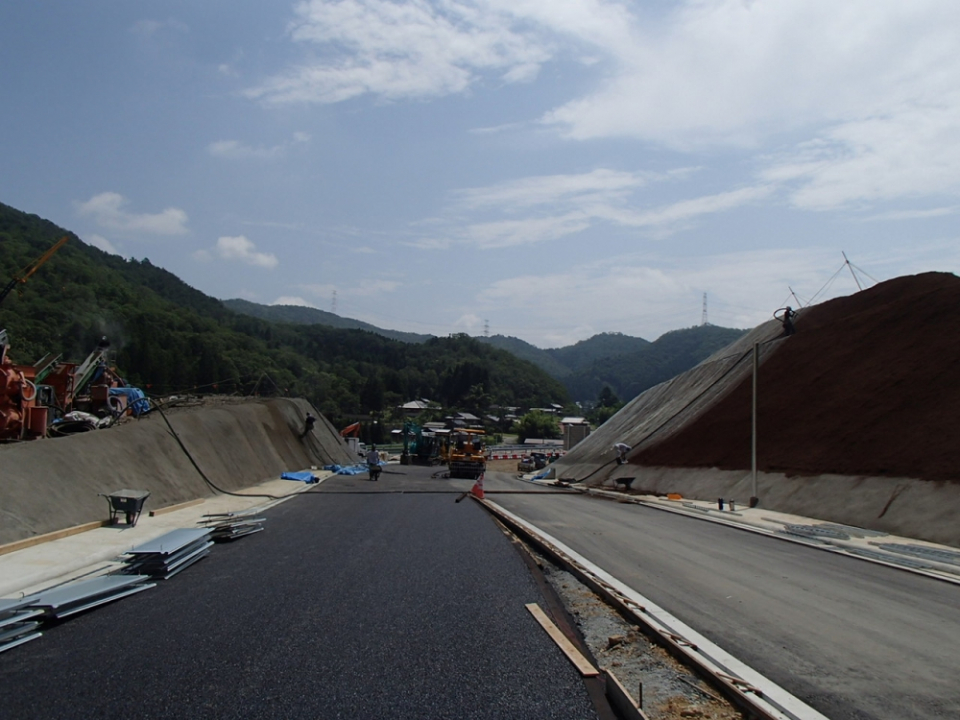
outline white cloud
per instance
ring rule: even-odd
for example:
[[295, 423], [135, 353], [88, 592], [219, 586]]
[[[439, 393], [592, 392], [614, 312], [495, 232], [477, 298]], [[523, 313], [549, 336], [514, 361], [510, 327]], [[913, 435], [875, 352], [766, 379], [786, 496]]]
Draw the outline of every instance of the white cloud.
[[913, 107], [893, 115], [848, 121], [823, 133], [821, 141], [805, 144], [788, 157], [773, 161], [761, 174], [769, 180], [786, 182], [795, 185], [790, 199], [796, 207], [811, 210], [828, 210], [853, 205], [897, 199], [960, 194], [960, 91], [951, 98], [944, 98], [945, 107]]
[[535, 176], [502, 183], [492, 186], [459, 190], [453, 194], [460, 205], [472, 209], [488, 206], [516, 208], [567, 202], [572, 199], [579, 203], [588, 202], [598, 199], [607, 202], [624, 197], [627, 192], [643, 186], [656, 177], [653, 173], [631, 173], [600, 168], [588, 173], [572, 175]]
[[393, 292], [401, 286], [400, 282], [393, 280], [386, 279], [366, 278], [354, 283], [344, 283], [339, 285], [327, 284], [320, 284], [298, 285], [299, 288], [316, 297], [331, 299], [335, 291], [340, 299], [346, 299], [360, 297], [368, 297]]
[[736, 190], [699, 197], [670, 204], [650, 211], [634, 212], [618, 212], [612, 211], [607, 215], [608, 219], [617, 221], [626, 226], [641, 227], [660, 227], [683, 223], [703, 215], [722, 212], [751, 203], [769, 196], [775, 188], [771, 185], [741, 188]]
[[949, 216], [957, 214], [960, 210], [960, 206], [951, 206], [926, 209], [896, 211], [886, 212], [863, 218], [864, 221], [902, 221], [919, 220]]
[[936, 0], [901, 3], [878, 0], [850, 0], [839, 6], [831, 0], [780, 0], [776, 2], [743, 2], [739, 0], [686, 0], [658, 19], [629, 17], [622, 38], [601, 46], [607, 73], [600, 87], [545, 114], [542, 121], [574, 139], [621, 137], [638, 139], [686, 151], [723, 145], [756, 148], [787, 137], [801, 138], [797, 146], [761, 163], [760, 176], [764, 182], [784, 182], [794, 207], [809, 210], [850, 209], [893, 199], [960, 194], [960, 54], [960, 4]]
[[471, 313], [460, 316], [454, 323], [454, 327], [461, 328], [461, 332], [466, 331], [468, 333], [475, 330], [480, 327], [483, 326], [484, 322], [481, 318], [474, 314]]
[[250, 265], [267, 268], [272, 268], [278, 266], [278, 260], [274, 254], [257, 252], [254, 243], [244, 236], [222, 236], [217, 240], [216, 251], [220, 258], [227, 260], [238, 260]]
[[125, 208], [130, 203], [121, 195], [114, 192], [104, 192], [85, 202], [75, 204], [80, 215], [93, 218], [99, 226], [127, 234], [145, 233], [159, 235], [176, 235], [188, 233], [186, 226], [188, 218], [186, 213], [178, 208], [168, 208], [156, 214], [138, 214], [128, 212]]
[[[767, 320], [790, 296], [790, 286], [807, 299], [815, 295], [843, 261], [837, 251], [820, 248], [796, 248], [711, 255], [672, 261], [657, 257], [624, 256], [606, 259], [562, 273], [519, 276], [496, 281], [477, 295], [478, 311], [495, 317], [507, 313], [524, 329], [524, 339], [546, 348], [568, 345], [596, 332], [620, 331], [652, 340], [667, 331], [700, 324], [703, 292], [708, 292], [711, 323], [728, 327], [749, 328]], [[844, 275], [820, 300], [857, 291], [852, 280]]]
[[569, 214], [563, 216], [509, 220], [471, 224], [460, 231], [461, 241], [470, 243], [485, 249], [499, 248], [555, 240], [587, 229], [591, 224], [590, 219], [580, 214]]
[[775, 3], [732, 0], [686, 0], [660, 20], [642, 23], [636, 17], [629, 25], [629, 40], [607, 47], [613, 73], [597, 92], [558, 108], [544, 119], [562, 125], [572, 137], [630, 136], [683, 145], [719, 140], [752, 142], [763, 134], [828, 122], [860, 119], [891, 109], [892, 104], [929, 100], [954, 87], [960, 63], [954, 50], [960, 37], [960, 6], [940, 0], [919, 0], [908, 4], [875, 0], [850, 0], [839, 7], [831, 0], [781, 0]]
[[[636, 193], [650, 183], [684, 179], [695, 171], [689, 167], [665, 173], [623, 172], [600, 168], [584, 174], [528, 177], [487, 187], [465, 189], [454, 192], [446, 239], [425, 238], [410, 244], [427, 250], [448, 248], [455, 242], [471, 244], [484, 249], [501, 248], [557, 240], [583, 231], [601, 222], [623, 227], [654, 230], [662, 234], [671, 232], [704, 215], [719, 213], [759, 201], [774, 192], [775, 186], [771, 184], [753, 186], [689, 199], [648, 209], [637, 209], [642, 202]], [[508, 217], [494, 220], [481, 219], [478, 215], [499, 213]]]
[[372, 296], [395, 291], [402, 284], [396, 281], [379, 279], [362, 279], [359, 284], [349, 288], [345, 288], [344, 294], [354, 296]]
[[120, 253], [114, 245], [109, 240], [98, 234], [91, 234], [86, 237], [87, 242], [91, 245], [111, 254], [120, 255]]
[[222, 140], [210, 143], [207, 147], [207, 151], [211, 156], [229, 159], [272, 159], [284, 156], [292, 146], [310, 141], [311, 137], [308, 133], [298, 132], [293, 135], [292, 141], [269, 147], [247, 145], [237, 140]]
[[453, 239], [447, 238], [424, 237], [413, 240], [400, 242], [402, 244], [411, 247], [427, 251], [435, 251], [446, 250], [452, 247], [454, 243]]
[[[960, 40], [960, 4], [939, 0], [850, 0], [838, 6], [834, 0], [779, 0], [773, 3], [738, 0], [684, 0], [660, 7], [612, 0], [310, 0], [297, 4], [289, 37], [311, 57], [246, 92], [267, 103], [334, 103], [368, 93], [384, 99], [427, 98], [468, 91], [493, 73], [503, 82], [530, 82], [551, 59], [579, 62], [596, 77], [597, 86], [544, 114], [539, 121], [570, 139], [629, 138], [686, 152], [730, 146], [760, 153], [757, 182], [783, 184], [794, 207], [809, 210], [853, 208], [893, 199], [960, 194]], [[513, 123], [472, 130], [486, 134], [524, 125]], [[770, 158], [770, 144], [779, 144], [779, 154]]]
[[271, 305], [287, 305], [308, 307], [316, 309], [316, 306], [309, 302], [298, 296], [281, 296], [272, 302]]
[[317, 49], [320, 56], [247, 91], [247, 96], [271, 103], [336, 103], [368, 92], [388, 99], [432, 97], [465, 91], [485, 72], [497, 72], [504, 83], [532, 81], [552, 50], [530, 27], [523, 33], [511, 27], [516, 23], [513, 13], [493, 2], [459, 0], [395, 2], [391, 0], [308, 0], [295, 6], [296, 18], [289, 28], [293, 40]]

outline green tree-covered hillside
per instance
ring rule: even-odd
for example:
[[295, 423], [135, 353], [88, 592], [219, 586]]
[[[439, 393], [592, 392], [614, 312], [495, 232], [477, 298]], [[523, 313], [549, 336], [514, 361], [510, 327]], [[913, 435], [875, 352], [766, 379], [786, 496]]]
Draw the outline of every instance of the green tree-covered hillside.
[[[427, 397], [453, 408], [481, 410], [473, 405], [482, 400], [504, 405], [537, 406], [568, 401], [565, 387], [532, 364], [465, 336], [435, 338], [421, 344], [402, 343], [368, 331], [268, 321], [234, 312], [146, 260], [127, 260], [101, 251], [72, 237], [30, 280], [0, 303], [0, 329], [8, 329], [13, 359], [28, 365], [48, 352], [60, 353], [66, 361], [81, 362], [104, 334], [111, 340], [112, 359], [127, 380], [153, 394], [189, 391], [306, 396], [331, 418], [377, 411], [415, 397]], [[45, 220], [0, 204], [0, 281], [6, 282], [34, 261], [67, 232]]]

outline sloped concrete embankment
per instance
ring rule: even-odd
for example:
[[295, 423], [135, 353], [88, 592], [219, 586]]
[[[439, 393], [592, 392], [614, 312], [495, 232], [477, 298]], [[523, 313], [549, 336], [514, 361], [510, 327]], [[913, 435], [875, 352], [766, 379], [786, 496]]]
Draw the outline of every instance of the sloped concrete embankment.
[[660, 442], [680, 430], [688, 422], [711, 406], [751, 374], [754, 343], [760, 343], [761, 362], [781, 345], [782, 326], [777, 322], [771, 321], [760, 326], [690, 370], [647, 390], [632, 401], [555, 464], [557, 478], [586, 482], [590, 485], [610, 484], [616, 477], [636, 476], [636, 467], [631, 465], [617, 466], [613, 444], [623, 442], [634, 448], [631, 455], [650, 445]]
[[[0, 544], [107, 518], [107, 500], [97, 495], [125, 488], [150, 490], [144, 511], [217, 494], [189, 460], [161, 415], [155, 411], [140, 420], [105, 430], [0, 447]], [[333, 426], [303, 399], [270, 399], [168, 412], [167, 418], [191, 456], [213, 484], [227, 491], [238, 491], [284, 472], [332, 463], [347, 464], [354, 460]], [[319, 417], [313, 431], [304, 441], [299, 438], [307, 410]]]
[[[908, 478], [826, 474], [814, 476], [790, 476], [779, 473], [758, 473], [757, 496], [760, 500], [759, 507], [818, 520], [885, 532], [892, 534], [960, 548], [960, 525], [956, 521], [956, 508], [960, 506], [960, 487], [955, 483]], [[715, 501], [722, 496], [728, 509], [731, 498], [742, 508], [754, 494], [750, 472], [700, 468], [647, 467], [632, 465], [628, 476], [635, 477], [631, 493], [664, 496], [671, 493], [680, 494], [683, 498]]]

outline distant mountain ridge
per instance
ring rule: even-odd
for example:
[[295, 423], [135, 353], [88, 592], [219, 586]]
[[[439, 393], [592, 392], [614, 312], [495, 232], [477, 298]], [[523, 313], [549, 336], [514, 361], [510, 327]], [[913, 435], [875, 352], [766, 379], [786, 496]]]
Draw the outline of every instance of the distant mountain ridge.
[[316, 324], [345, 329], [362, 329], [386, 337], [408, 343], [423, 343], [435, 336], [383, 329], [362, 321], [342, 317], [333, 313], [306, 306], [288, 305], [264, 305], [241, 299], [228, 299], [221, 301], [224, 306], [236, 312], [272, 322], [278, 322], [308, 325]]
[[[746, 331], [707, 325], [668, 332], [654, 342], [617, 332], [601, 333], [570, 346], [544, 350], [516, 337], [499, 335], [475, 338], [480, 342], [508, 352], [518, 358], [532, 363], [564, 384], [573, 399], [583, 402], [594, 402], [605, 385], [609, 386], [621, 400], [629, 400], [650, 387], [689, 369], [718, 350], [740, 337]], [[383, 329], [368, 323], [310, 307], [285, 305], [268, 306], [239, 299], [221, 301], [228, 309], [266, 321], [306, 325], [322, 325], [336, 328], [365, 330], [392, 339], [408, 343], [422, 344], [435, 336]]]
[[563, 382], [572, 398], [581, 402], [594, 402], [605, 385], [609, 386], [621, 400], [629, 400], [651, 387], [689, 369], [740, 337], [746, 331], [706, 325], [668, 332], [653, 342], [620, 333], [602, 333], [567, 347], [552, 349], [541, 349], [516, 338], [500, 336], [479, 339], [516, 355], [535, 364], [552, 376]]

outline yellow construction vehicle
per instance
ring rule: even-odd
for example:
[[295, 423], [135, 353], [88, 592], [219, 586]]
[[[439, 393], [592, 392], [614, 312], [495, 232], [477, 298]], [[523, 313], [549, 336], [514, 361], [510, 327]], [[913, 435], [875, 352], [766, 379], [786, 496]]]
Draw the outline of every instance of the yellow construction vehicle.
[[477, 429], [457, 429], [450, 433], [446, 450], [446, 458], [451, 478], [477, 479], [484, 473], [486, 464], [485, 431]]

